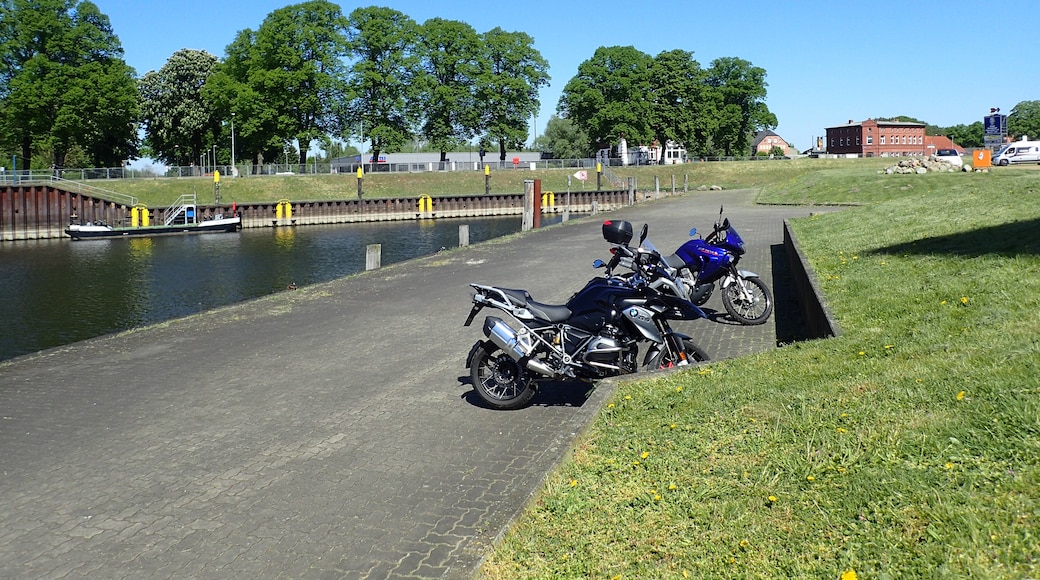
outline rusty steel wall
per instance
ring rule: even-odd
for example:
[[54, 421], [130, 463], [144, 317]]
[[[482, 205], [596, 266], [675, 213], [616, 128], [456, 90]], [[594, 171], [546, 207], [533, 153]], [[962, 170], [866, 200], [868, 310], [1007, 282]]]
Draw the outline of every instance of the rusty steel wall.
[[[291, 219], [278, 220], [278, 202], [257, 202], [197, 206], [200, 214], [233, 213], [241, 214], [243, 228], [271, 227], [281, 225], [303, 225], [446, 218], [522, 215], [524, 194], [477, 195], [310, 201], [290, 201], [292, 212]], [[68, 191], [48, 185], [25, 185], [0, 187], [0, 242], [65, 237], [64, 228], [71, 223], [104, 222], [114, 226], [129, 226], [131, 206]], [[624, 190], [570, 192], [570, 212], [591, 213], [594, 203], [601, 212], [630, 204], [631, 193]], [[551, 195], [542, 206], [543, 213], [560, 213], [567, 209], [567, 192], [543, 192], [543, 196]], [[150, 208], [154, 220], [167, 208]]]
[[115, 225], [121, 225], [128, 218], [129, 206], [70, 192], [48, 185], [7, 186], [0, 188], [0, 241], [30, 240], [63, 237], [65, 227], [73, 221], [103, 221]]

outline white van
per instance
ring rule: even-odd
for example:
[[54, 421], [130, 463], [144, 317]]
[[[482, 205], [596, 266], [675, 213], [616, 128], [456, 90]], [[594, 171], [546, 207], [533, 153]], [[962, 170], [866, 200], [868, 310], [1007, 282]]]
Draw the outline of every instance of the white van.
[[993, 158], [992, 164], [996, 165], [1005, 166], [1016, 163], [1040, 163], [1040, 141], [1032, 141], [1022, 140], [1004, 146]]

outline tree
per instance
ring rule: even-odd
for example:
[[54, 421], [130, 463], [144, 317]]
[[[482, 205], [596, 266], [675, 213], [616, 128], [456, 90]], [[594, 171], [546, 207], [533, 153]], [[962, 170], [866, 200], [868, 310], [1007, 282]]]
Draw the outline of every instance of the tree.
[[242, 158], [252, 159], [255, 165], [254, 171], [262, 171], [262, 163], [276, 159], [282, 154], [287, 140], [286, 133], [281, 129], [279, 112], [266, 97], [266, 91], [252, 71], [260, 68], [258, 52], [254, 49], [256, 32], [246, 29], [238, 33], [232, 43], [227, 46], [225, 59], [217, 65], [207, 79], [202, 91], [203, 97], [209, 108], [229, 117], [234, 114], [235, 122], [236, 148], [245, 153]]
[[544, 134], [536, 139], [535, 144], [543, 151], [551, 152], [555, 159], [575, 159], [588, 158], [592, 152], [587, 134], [571, 120], [554, 115], [547, 122]]
[[698, 145], [707, 141], [709, 134], [716, 129], [705, 98], [705, 83], [706, 73], [694, 58], [692, 52], [681, 50], [661, 52], [652, 62], [650, 72], [650, 85], [653, 98], [651, 120], [651, 128], [654, 139], [662, 144], [671, 141], [682, 144], [691, 152], [698, 150]]
[[423, 87], [423, 102], [424, 120], [421, 133], [428, 141], [431, 147], [440, 152], [442, 162], [446, 160], [446, 152], [454, 150], [474, 136], [480, 126], [480, 116], [476, 103], [476, 80], [480, 72], [481, 44], [480, 39], [473, 27], [461, 22], [434, 18], [423, 23], [420, 44], [422, 65], [426, 82]]
[[347, 55], [346, 20], [337, 4], [324, 0], [311, 0], [273, 11], [262, 23], [255, 36], [255, 58], [250, 80], [254, 88], [277, 113], [279, 135], [287, 142], [297, 142], [301, 163], [305, 164], [311, 143], [325, 135], [338, 131], [343, 124], [346, 103], [345, 70], [341, 60]]
[[766, 73], [764, 69], [754, 66], [746, 60], [732, 57], [725, 57], [714, 60], [708, 70], [707, 83], [713, 89], [711, 93], [716, 102], [721, 121], [714, 142], [721, 147], [727, 156], [738, 154], [742, 155], [749, 150], [752, 137], [758, 130], [775, 128], [777, 124], [776, 116], [769, 111], [765, 103], [767, 83], [765, 81]]
[[92, 2], [73, 0], [7, 0], [0, 4], [0, 95], [4, 105], [0, 109], [5, 118], [0, 124], [8, 133], [3, 140], [16, 143], [26, 166], [30, 164], [35, 150], [48, 150], [54, 166], [63, 166], [69, 151], [80, 147], [95, 165], [115, 166], [136, 155], [138, 145], [137, 136], [138, 100], [134, 71], [122, 59], [123, 51], [107, 17]]
[[218, 63], [217, 57], [202, 50], [183, 49], [174, 53], [158, 71], [150, 71], [138, 82], [142, 100], [142, 117], [145, 128], [145, 143], [151, 150], [152, 158], [176, 165], [187, 165], [189, 161], [199, 159], [203, 151], [210, 147], [213, 134], [218, 130], [219, 122], [208, 103], [204, 100], [202, 91], [208, 78]]
[[984, 146], [984, 129], [982, 121], [977, 121], [969, 125], [961, 124], [939, 130], [938, 134], [944, 134], [950, 138], [953, 142], [962, 147], [972, 148]]
[[346, 135], [359, 134], [371, 141], [372, 157], [376, 159], [381, 151], [397, 151], [408, 140], [418, 122], [420, 102], [420, 63], [416, 51], [419, 29], [414, 20], [397, 10], [376, 6], [355, 9], [349, 16], [348, 41], [349, 52], [356, 59], [346, 75], [349, 88], [354, 97], [348, 109]]
[[599, 47], [592, 57], [579, 65], [577, 74], [564, 86], [558, 106], [558, 111], [562, 116], [571, 119], [583, 129], [597, 145], [616, 144], [623, 137], [630, 142], [650, 143], [655, 136], [652, 123], [653, 113], [652, 75], [653, 59], [631, 46], [623, 47]]
[[498, 144], [500, 161], [505, 161], [507, 149], [521, 148], [526, 141], [529, 131], [529, 121], [539, 109], [538, 89], [549, 84], [548, 63], [533, 46], [534, 39], [523, 32], [507, 32], [497, 27], [482, 35], [484, 54], [481, 61], [483, 66], [477, 81], [477, 99], [481, 114], [481, 130], [484, 134], [482, 145]]
[[1033, 140], [1040, 138], [1040, 100], [1033, 100], [1019, 102], [1008, 115], [1008, 133], [1017, 138], [1023, 138], [1028, 137]]

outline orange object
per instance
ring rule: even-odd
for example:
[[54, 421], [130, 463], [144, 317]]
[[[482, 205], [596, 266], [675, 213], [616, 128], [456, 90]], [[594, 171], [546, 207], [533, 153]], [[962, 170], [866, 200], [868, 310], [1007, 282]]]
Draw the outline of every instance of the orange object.
[[987, 168], [992, 166], [991, 151], [984, 149], [979, 149], [973, 155], [973, 168]]

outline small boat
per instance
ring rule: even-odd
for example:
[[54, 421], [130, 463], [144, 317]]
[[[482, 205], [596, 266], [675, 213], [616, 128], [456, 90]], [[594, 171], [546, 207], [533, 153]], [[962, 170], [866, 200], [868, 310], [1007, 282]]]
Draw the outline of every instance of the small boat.
[[76, 240], [83, 239], [135, 236], [149, 236], [179, 234], [208, 233], [221, 233], [237, 231], [241, 226], [241, 219], [238, 215], [230, 218], [217, 218], [194, 223], [132, 227], [113, 227], [102, 222], [81, 224], [72, 224], [65, 229], [65, 233]]
[[[89, 222], [82, 224], [71, 224], [65, 229], [65, 233], [75, 240], [85, 239], [190, 234], [235, 232], [241, 229], [241, 217], [237, 213], [230, 216], [219, 214], [212, 218], [205, 217], [199, 222], [197, 218], [196, 196], [194, 195], [182, 196], [175, 205], [166, 210], [161, 222], [155, 225], [148, 225], [148, 218], [140, 220], [145, 225], [123, 226], [112, 226], [104, 222]], [[141, 211], [147, 216], [147, 209], [142, 207], [133, 209]]]

